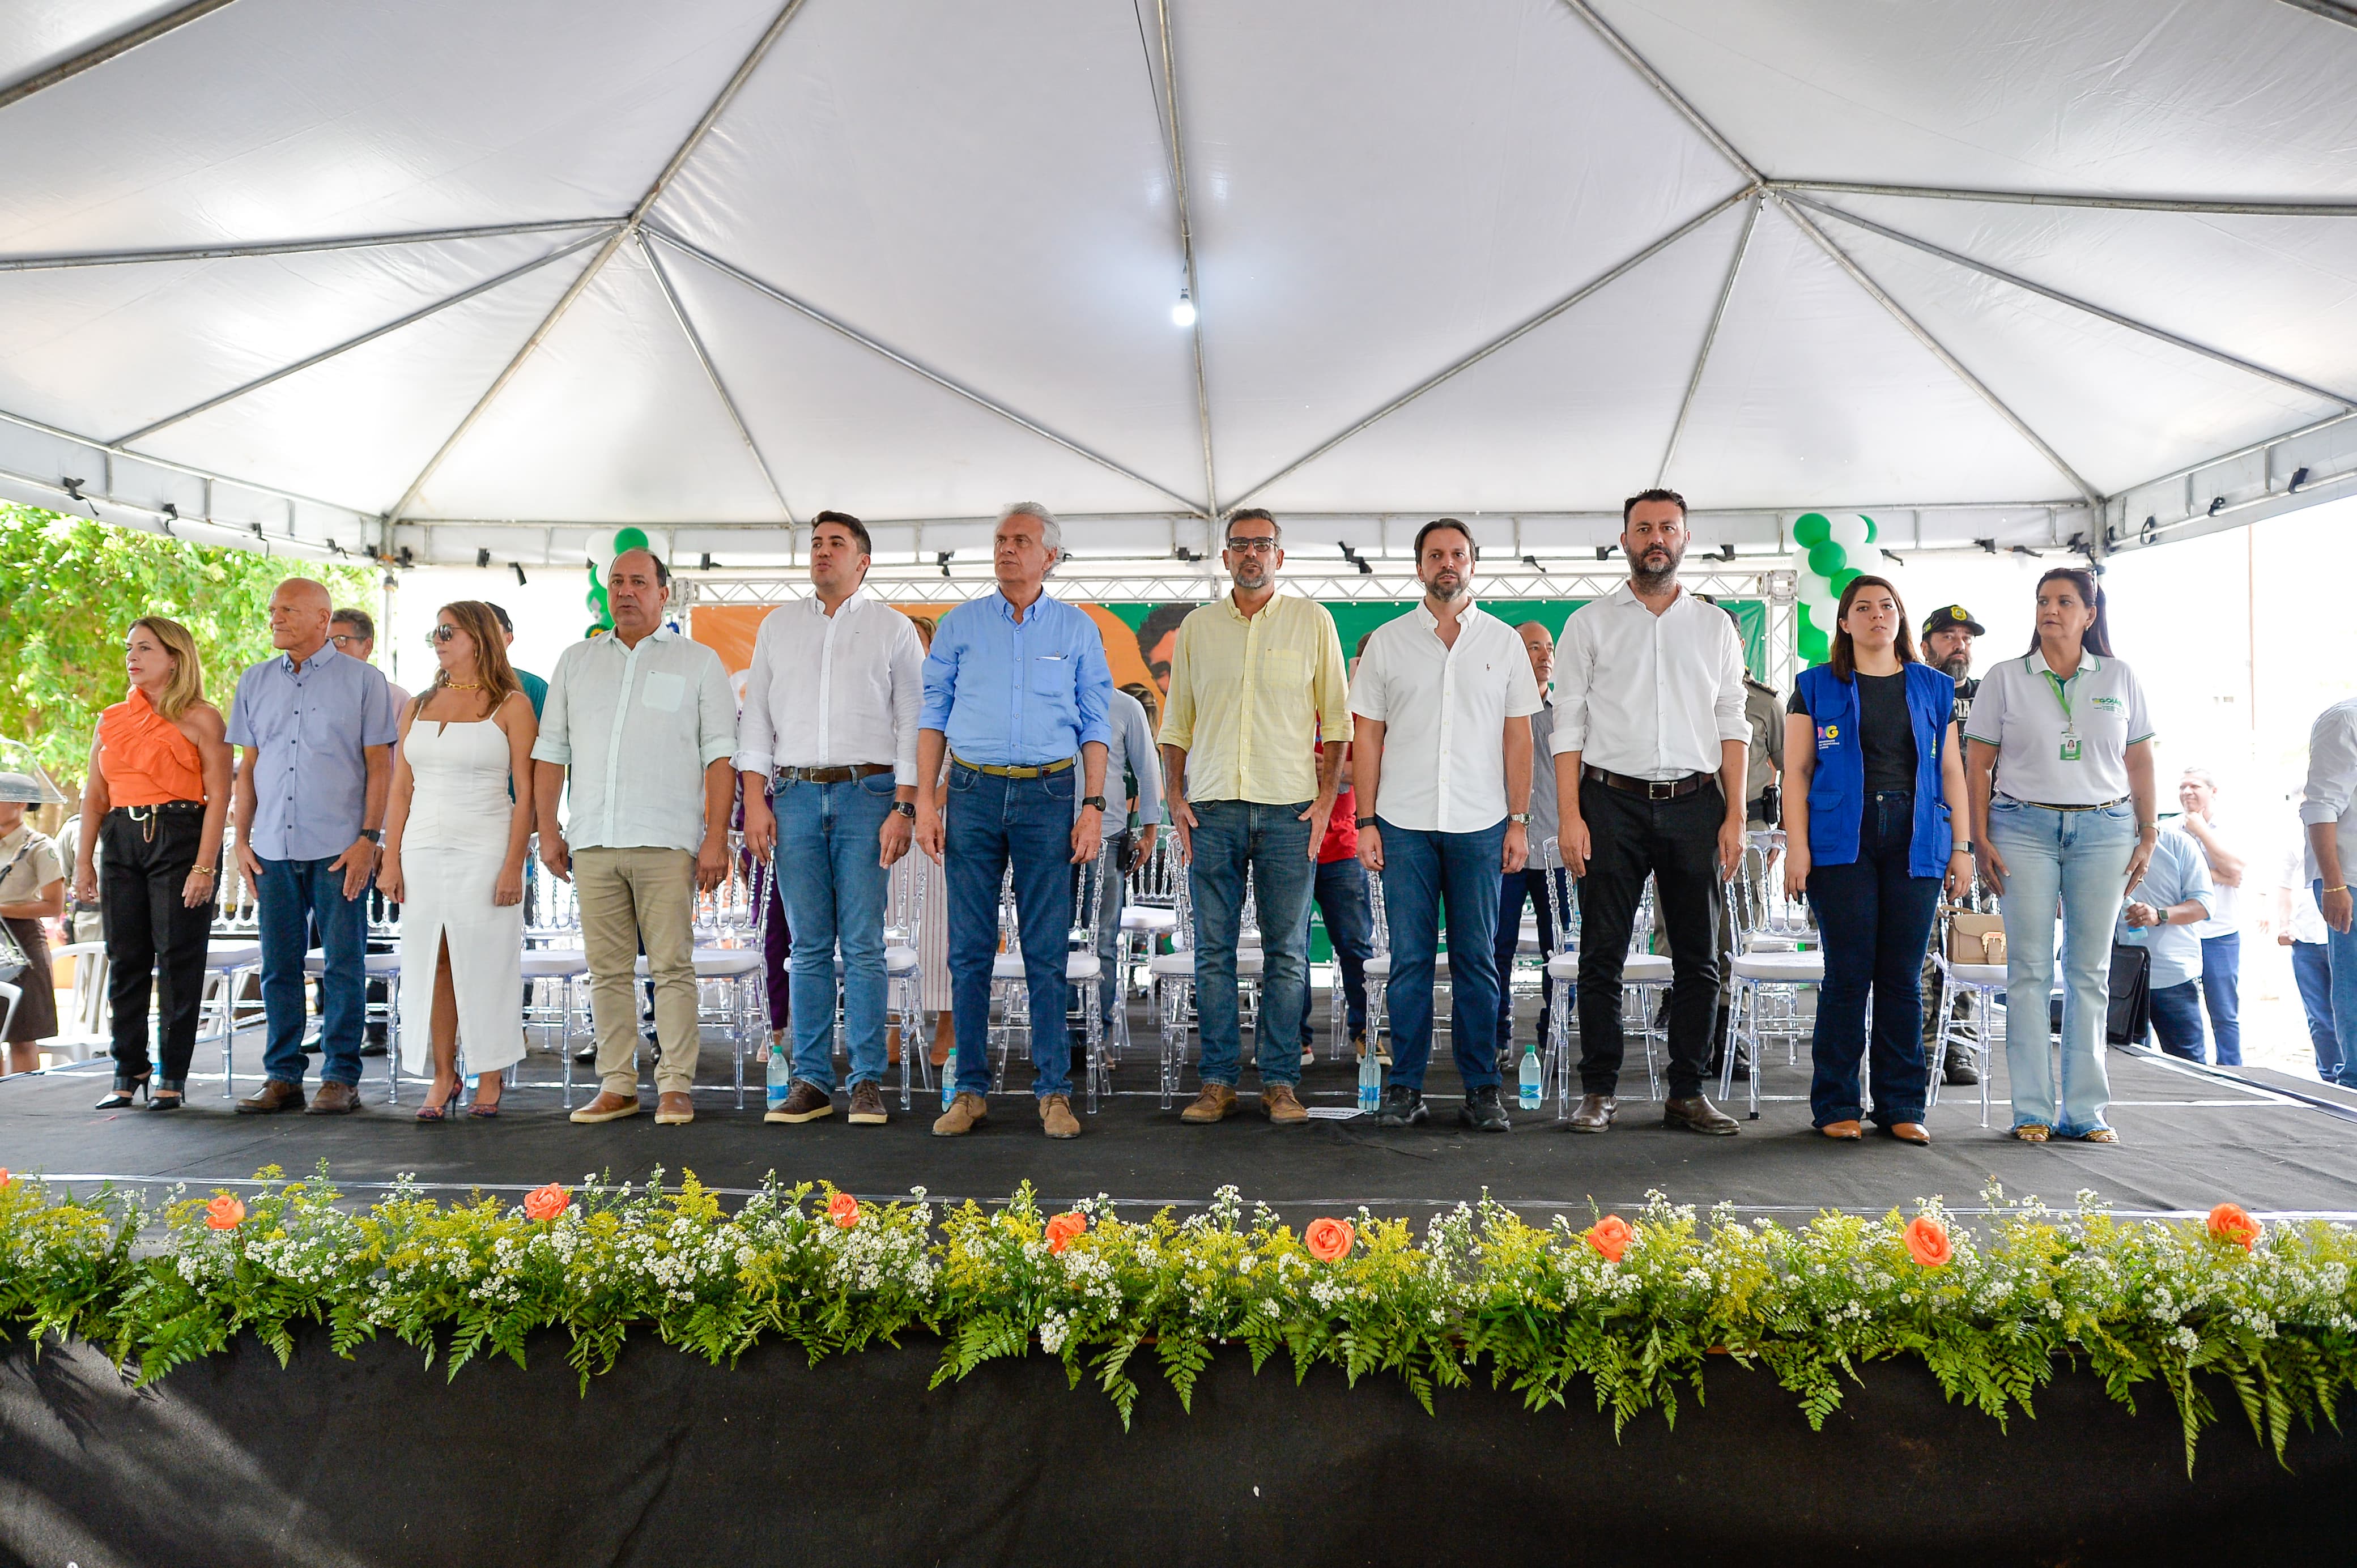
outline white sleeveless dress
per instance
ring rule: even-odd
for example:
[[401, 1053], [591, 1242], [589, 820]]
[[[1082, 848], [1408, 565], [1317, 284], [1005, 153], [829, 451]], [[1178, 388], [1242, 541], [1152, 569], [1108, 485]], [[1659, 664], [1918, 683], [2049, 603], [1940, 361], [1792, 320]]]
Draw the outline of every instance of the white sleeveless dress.
[[471, 1074], [501, 1069], [520, 1060], [525, 1050], [520, 1007], [522, 990], [523, 907], [493, 903], [511, 831], [510, 746], [506, 733], [492, 720], [444, 725], [421, 718], [413, 722], [403, 753], [414, 774], [413, 798], [400, 848], [405, 897], [401, 925], [401, 1050], [403, 1069], [414, 1074], [427, 1071], [431, 1059], [430, 1026], [438, 955], [447, 936], [465, 1069]]

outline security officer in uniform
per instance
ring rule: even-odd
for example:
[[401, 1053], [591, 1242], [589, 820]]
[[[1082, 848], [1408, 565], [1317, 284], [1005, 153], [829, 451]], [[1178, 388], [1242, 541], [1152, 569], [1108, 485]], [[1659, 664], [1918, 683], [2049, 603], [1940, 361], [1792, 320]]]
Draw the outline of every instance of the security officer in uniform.
[[[1921, 625], [1921, 645], [1925, 661], [1949, 674], [1956, 682], [1953, 716], [1960, 735], [1982, 682], [1969, 674], [1974, 639], [1986, 632], [1962, 605], [1950, 605], [1932, 611]], [[1927, 949], [1922, 977], [1924, 1005], [1924, 1042], [1927, 1049], [1941, 1029], [1937, 1004], [1940, 981], [1931, 951]], [[1976, 1085], [1979, 1080], [1977, 1069], [1964, 1053], [1950, 1052], [1943, 1079], [1947, 1085]], [[1971, 1037], [1974, 1026], [1964, 1019], [1970, 999], [1961, 995], [1955, 999], [1956, 1031]]]

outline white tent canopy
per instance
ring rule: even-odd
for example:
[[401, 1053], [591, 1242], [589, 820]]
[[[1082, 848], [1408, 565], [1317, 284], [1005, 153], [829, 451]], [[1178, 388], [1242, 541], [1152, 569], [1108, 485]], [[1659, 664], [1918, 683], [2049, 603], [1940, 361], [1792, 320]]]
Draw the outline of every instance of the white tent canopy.
[[1572, 560], [1616, 533], [1620, 497], [1660, 479], [1689, 495], [1701, 543], [1765, 555], [1805, 509], [1872, 510], [1890, 544], [2151, 543], [2357, 489], [2357, 10], [2321, 0], [16, 0], [0, 14], [0, 494], [200, 536], [443, 562], [569, 562], [619, 523], [650, 527], [678, 560], [789, 561], [792, 523], [830, 506], [870, 519], [888, 563], [973, 562], [994, 507], [1018, 495], [1047, 499], [1092, 567], [1205, 549], [1208, 517], [1242, 503], [1275, 508], [1308, 548], [1398, 556], [1422, 516], [1481, 513], [1490, 553]]

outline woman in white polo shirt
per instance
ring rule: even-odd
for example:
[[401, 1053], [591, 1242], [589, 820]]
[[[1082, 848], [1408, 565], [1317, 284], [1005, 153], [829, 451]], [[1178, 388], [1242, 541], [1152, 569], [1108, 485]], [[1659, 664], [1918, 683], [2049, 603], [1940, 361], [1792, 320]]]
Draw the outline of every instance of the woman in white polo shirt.
[[[2104, 1058], [2109, 958], [2114, 926], [2125, 892], [2141, 879], [2158, 835], [2150, 722], [2134, 671], [2111, 654], [2101, 596], [2089, 572], [2056, 567], [2038, 582], [2037, 635], [2027, 656], [1996, 665], [1984, 679], [1964, 734], [1978, 874], [2000, 893], [2007, 945], [2007, 1060], [2014, 1138], [2044, 1143], [2053, 1133], [2095, 1144], [2119, 1141], [2104, 1119], [2109, 1095]], [[2059, 1080], [2044, 1027], [2054, 965], [2053, 919], [2059, 899], [2064, 928], [2064, 996]]]

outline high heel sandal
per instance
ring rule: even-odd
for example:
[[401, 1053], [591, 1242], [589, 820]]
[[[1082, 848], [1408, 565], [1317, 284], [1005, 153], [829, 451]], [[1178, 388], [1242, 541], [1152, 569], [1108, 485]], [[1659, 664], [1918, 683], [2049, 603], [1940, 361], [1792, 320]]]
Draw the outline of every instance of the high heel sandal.
[[101, 1111], [124, 1109], [133, 1105], [135, 1100], [146, 1097], [152, 1074], [146, 1074], [133, 1078], [119, 1074], [114, 1077], [110, 1093], [93, 1107]]
[[182, 1108], [185, 1100], [184, 1080], [163, 1079], [159, 1079], [154, 1081], [145, 1109], [147, 1112], [176, 1112]]
[[[491, 1119], [499, 1116], [500, 1101], [498, 1097], [486, 1103], [482, 1098], [482, 1087], [479, 1079], [475, 1100], [468, 1109], [469, 1117], [479, 1119]], [[500, 1095], [503, 1099], [504, 1087], [503, 1081], [500, 1087]]]
[[445, 1121], [455, 1108], [455, 1103], [463, 1090], [463, 1080], [454, 1079], [451, 1088], [439, 1103], [422, 1103], [414, 1119], [420, 1122], [437, 1122]]

